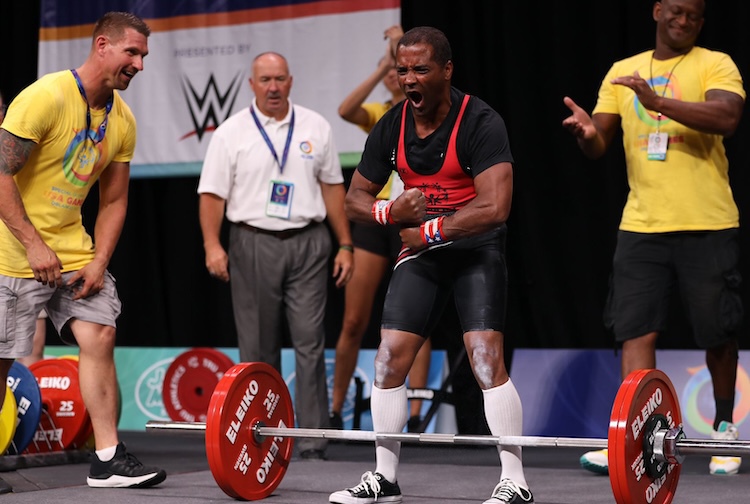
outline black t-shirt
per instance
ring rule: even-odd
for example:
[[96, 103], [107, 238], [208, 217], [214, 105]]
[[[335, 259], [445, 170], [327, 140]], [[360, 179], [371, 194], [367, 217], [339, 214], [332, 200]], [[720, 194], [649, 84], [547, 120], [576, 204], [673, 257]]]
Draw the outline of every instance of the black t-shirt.
[[[456, 141], [458, 158], [464, 171], [473, 178], [489, 167], [502, 162], [513, 162], [506, 128], [502, 117], [487, 104], [475, 96], [471, 96], [460, 124]], [[415, 133], [413, 116], [410, 107], [406, 106], [405, 137], [406, 158], [409, 165], [415, 172], [425, 175], [436, 174], [441, 167], [451, 133], [465, 93], [453, 87], [451, 93], [451, 109], [445, 121], [432, 133], [424, 139], [419, 139]], [[395, 166], [403, 106], [403, 102], [393, 106], [378, 122], [368, 136], [362, 158], [357, 169], [368, 180], [377, 184], [385, 184]]]

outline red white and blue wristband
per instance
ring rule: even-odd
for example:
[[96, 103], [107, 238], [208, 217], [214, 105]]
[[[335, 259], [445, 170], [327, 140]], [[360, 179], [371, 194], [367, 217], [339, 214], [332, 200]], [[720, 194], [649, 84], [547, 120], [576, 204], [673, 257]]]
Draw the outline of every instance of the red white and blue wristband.
[[395, 223], [390, 213], [390, 211], [393, 201], [381, 200], [376, 200], [373, 204], [371, 211], [373, 217], [375, 221], [382, 225], [393, 224]]
[[443, 231], [443, 224], [444, 216], [440, 216], [424, 222], [420, 226], [420, 235], [424, 244], [429, 246], [430, 245], [446, 241], [445, 235]]

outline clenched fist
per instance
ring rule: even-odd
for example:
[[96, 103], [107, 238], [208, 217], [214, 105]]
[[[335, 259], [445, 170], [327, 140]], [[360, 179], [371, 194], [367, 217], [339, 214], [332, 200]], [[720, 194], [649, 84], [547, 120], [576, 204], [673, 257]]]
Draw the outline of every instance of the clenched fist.
[[391, 216], [396, 223], [403, 224], [419, 224], [423, 221], [426, 214], [426, 199], [423, 193], [418, 188], [412, 188], [403, 192], [394, 202], [391, 209]]

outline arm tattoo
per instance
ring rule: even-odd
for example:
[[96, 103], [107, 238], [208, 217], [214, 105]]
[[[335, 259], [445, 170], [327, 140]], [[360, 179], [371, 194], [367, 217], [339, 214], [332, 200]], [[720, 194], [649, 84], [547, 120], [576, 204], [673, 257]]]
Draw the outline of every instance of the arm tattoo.
[[20, 171], [27, 161], [31, 152], [35, 145], [33, 141], [18, 137], [10, 133], [3, 129], [0, 129], [0, 174], [9, 175], [14, 175]]

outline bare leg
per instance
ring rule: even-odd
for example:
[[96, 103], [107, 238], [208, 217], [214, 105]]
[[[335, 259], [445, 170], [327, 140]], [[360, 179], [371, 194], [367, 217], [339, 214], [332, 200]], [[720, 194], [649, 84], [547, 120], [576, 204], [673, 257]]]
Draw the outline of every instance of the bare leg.
[[115, 328], [74, 319], [71, 323], [70, 327], [80, 347], [79, 362], [79, 375], [80, 387], [84, 403], [91, 417], [97, 450], [111, 447], [118, 444], [117, 421], [118, 396], [116, 370], [114, 360]]
[[33, 347], [31, 355], [24, 357], [18, 358], [17, 361], [27, 367], [34, 363], [43, 359], [44, 357], [44, 351], [46, 340], [46, 318], [38, 318], [36, 321], [36, 329], [33, 338]]
[[714, 396], [716, 404], [716, 417], [714, 423], [714, 429], [718, 429], [718, 424], [722, 421], [733, 423], [732, 411], [734, 406], [738, 356], [738, 342], [733, 340], [725, 344], [706, 351], [706, 363], [712, 379]]
[[334, 379], [332, 397], [332, 411], [340, 414], [343, 408], [347, 390], [356, 366], [358, 353], [364, 333], [370, 320], [371, 312], [377, 290], [389, 264], [389, 259], [359, 248], [354, 248], [354, 261], [356, 265], [353, 275], [346, 287], [345, 294], [345, 304], [342, 328], [337, 342], [334, 369]]
[[624, 379], [632, 372], [639, 369], [654, 369], [656, 366], [656, 359], [655, 355], [656, 343], [658, 332], [652, 332], [636, 338], [628, 340], [623, 343], [622, 353], [621, 368], [622, 379]]

